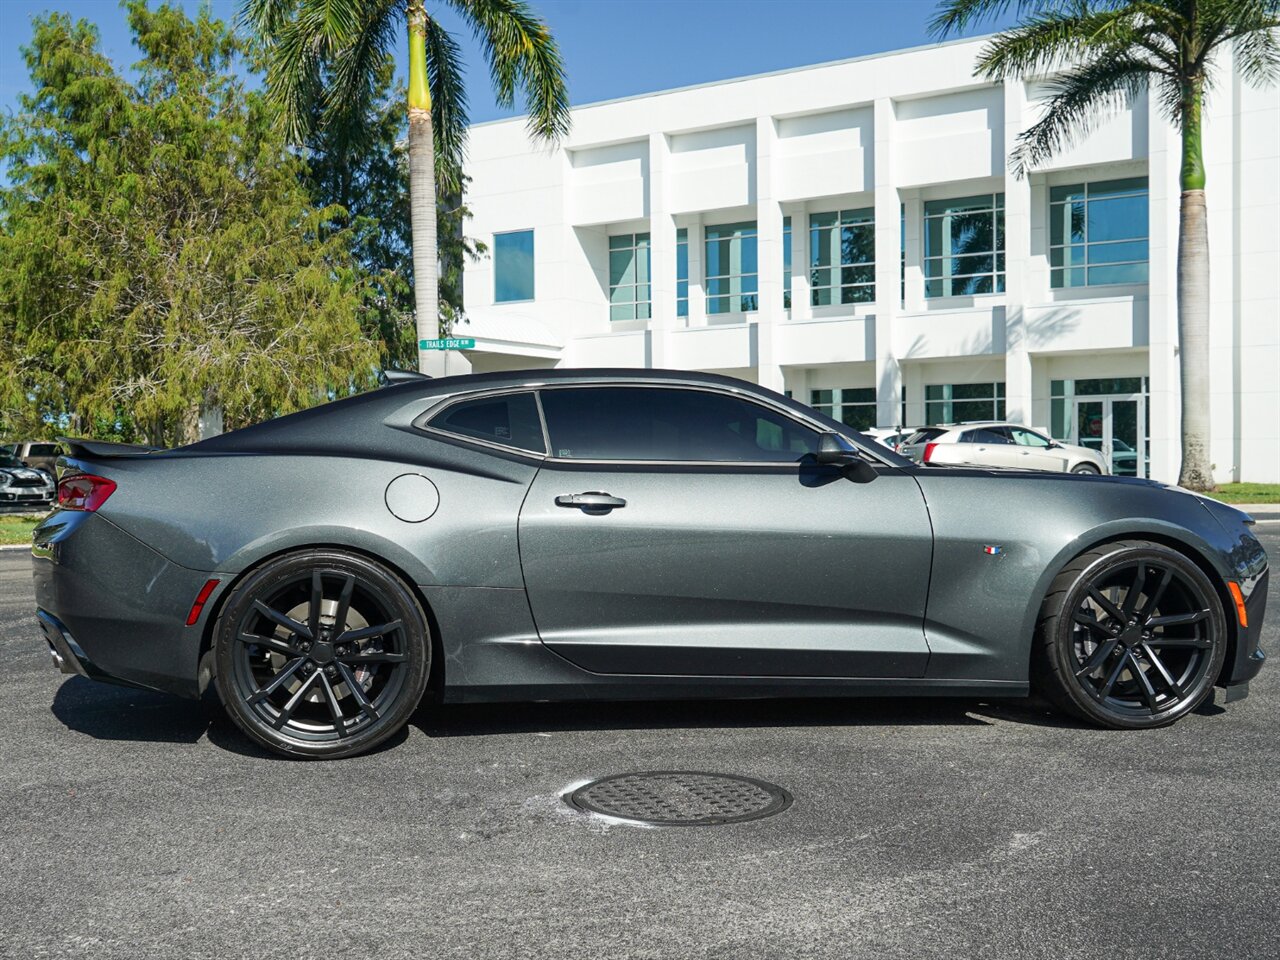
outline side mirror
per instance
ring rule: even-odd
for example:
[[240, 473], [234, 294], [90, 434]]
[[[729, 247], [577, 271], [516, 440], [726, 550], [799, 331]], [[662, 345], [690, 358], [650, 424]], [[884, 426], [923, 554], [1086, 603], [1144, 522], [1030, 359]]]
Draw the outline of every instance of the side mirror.
[[833, 465], [841, 467], [844, 474], [847, 478], [859, 483], [865, 483], [875, 478], [876, 474], [874, 468], [861, 455], [855, 446], [842, 435], [834, 432], [825, 432], [820, 437], [816, 458], [819, 464]]
[[820, 435], [819, 444], [816, 456], [817, 462], [824, 464], [844, 464], [854, 462], [860, 459], [857, 449], [842, 435], [834, 432], [827, 432]]

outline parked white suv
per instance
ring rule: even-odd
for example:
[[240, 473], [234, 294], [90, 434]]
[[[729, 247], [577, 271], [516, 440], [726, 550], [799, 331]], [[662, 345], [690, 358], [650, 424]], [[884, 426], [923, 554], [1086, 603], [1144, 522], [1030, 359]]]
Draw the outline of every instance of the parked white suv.
[[1017, 424], [991, 421], [951, 424], [922, 428], [910, 437], [900, 450], [902, 454], [920, 463], [982, 466], [1000, 468], [1016, 468], [1098, 475], [1108, 473], [1106, 463], [1100, 452], [1054, 440], [1042, 433]]

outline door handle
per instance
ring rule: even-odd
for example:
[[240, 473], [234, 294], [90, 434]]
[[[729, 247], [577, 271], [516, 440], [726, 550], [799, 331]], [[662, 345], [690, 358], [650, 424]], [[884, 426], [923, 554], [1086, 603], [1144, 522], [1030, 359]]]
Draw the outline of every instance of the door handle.
[[557, 496], [555, 501], [558, 506], [574, 507], [590, 510], [607, 510], [624, 507], [626, 503], [625, 499], [613, 496], [604, 492], [586, 492], [577, 494], [568, 494]]

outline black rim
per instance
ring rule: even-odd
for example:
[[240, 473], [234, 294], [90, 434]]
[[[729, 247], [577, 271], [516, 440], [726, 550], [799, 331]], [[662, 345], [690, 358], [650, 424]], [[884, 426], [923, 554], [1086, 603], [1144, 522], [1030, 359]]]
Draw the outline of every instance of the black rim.
[[1103, 571], [1088, 585], [1072, 614], [1070, 651], [1075, 680], [1086, 694], [1109, 711], [1138, 717], [1162, 714], [1188, 702], [1203, 690], [1215, 643], [1210, 597], [1181, 571], [1159, 560], [1141, 559], [1118, 564]]
[[237, 626], [233, 669], [237, 693], [259, 721], [283, 736], [306, 741], [337, 741], [363, 731], [379, 720], [390, 708], [404, 685], [408, 662], [403, 621], [396, 617], [394, 605], [377, 586], [345, 570], [316, 570], [297, 574], [255, 599]]

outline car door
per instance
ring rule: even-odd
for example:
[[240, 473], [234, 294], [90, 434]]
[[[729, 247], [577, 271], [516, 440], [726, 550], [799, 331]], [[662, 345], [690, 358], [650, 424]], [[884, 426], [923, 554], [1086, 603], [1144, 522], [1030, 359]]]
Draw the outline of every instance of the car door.
[[1061, 449], [1055, 446], [1049, 438], [1026, 428], [1012, 426], [1007, 429], [1014, 441], [1013, 465], [1040, 470], [1062, 472], [1066, 470], [1066, 460]]
[[963, 462], [980, 466], [1003, 467], [1016, 466], [1017, 453], [1007, 428], [997, 426], [978, 428], [966, 431], [962, 434], [960, 442], [965, 445]]
[[922, 628], [933, 539], [920, 488], [907, 472], [881, 464], [870, 482], [853, 482], [837, 467], [816, 464], [817, 427], [748, 393], [657, 385], [568, 385], [539, 391], [551, 449], [524, 502], [519, 521], [520, 554], [529, 601], [542, 642], [587, 671], [616, 674], [736, 676], [917, 677], [924, 674], [929, 652]]

